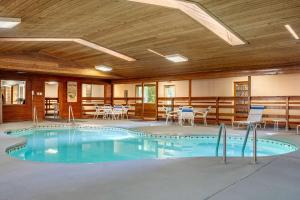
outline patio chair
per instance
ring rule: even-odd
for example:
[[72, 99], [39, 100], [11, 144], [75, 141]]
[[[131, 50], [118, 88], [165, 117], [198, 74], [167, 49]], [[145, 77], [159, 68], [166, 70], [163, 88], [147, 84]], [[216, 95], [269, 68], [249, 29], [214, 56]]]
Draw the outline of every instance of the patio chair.
[[213, 106], [209, 106], [209, 107], [205, 109], [205, 110], [201, 112], [202, 111], [198, 112], [200, 111], [195, 112], [195, 118], [199, 118], [203, 119], [203, 122], [206, 127], [207, 125], [207, 116], [212, 107]]
[[106, 104], [102, 107], [104, 114], [103, 115], [103, 119], [110, 119], [112, 115], [112, 106], [107, 104]]
[[122, 119], [124, 119], [125, 115], [128, 120], [128, 114], [130, 107], [130, 105], [125, 105], [127, 106], [123, 106], [122, 113]]
[[192, 107], [188, 106], [189, 107], [182, 107], [178, 113], [178, 117], [179, 125], [183, 126], [183, 123], [186, 121], [190, 122], [191, 125], [194, 126], [194, 122], [195, 116], [194, 111]]
[[178, 112], [176, 111], [169, 111], [167, 107], [163, 106], [163, 110], [165, 111], [166, 121], [166, 126], [168, 123], [169, 119], [173, 117], [177, 117], [178, 116]]
[[112, 119], [116, 119], [114, 120], [122, 118], [123, 112], [123, 106], [121, 105], [114, 105], [114, 107], [113, 107], [111, 115], [112, 115]]
[[104, 115], [104, 111], [99, 105], [95, 105], [95, 109], [96, 111], [94, 113], [94, 119], [98, 119], [99, 115], [105, 116]]
[[238, 129], [239, 128], [241, 124], [242, 125], [248, 126], [249, 124], [253, 124], [257, 127], [259, 125], [264, 124], [264, 129], [266, 125], [266, 124], [262, 119], [264, 108], [264, 106], [251, 106], [250, 109], [247, 120], [245, 121], [232, 121], [232, 126], [234, 129], [234, 124], [237, 124]]
[[59, 104], [58, 103], [54, 103], [53, 106], [53, 116], [54, 114], [53, 118], [55, 119], [58, 119], [59, 117]]

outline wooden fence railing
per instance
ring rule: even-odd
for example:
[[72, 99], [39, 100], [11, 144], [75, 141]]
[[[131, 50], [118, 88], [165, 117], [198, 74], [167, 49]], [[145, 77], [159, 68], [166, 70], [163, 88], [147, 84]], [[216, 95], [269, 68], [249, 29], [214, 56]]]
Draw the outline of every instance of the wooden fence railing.
[[82, 97], [82, 117], [87, 118], [92, 117], [94, 114], [96, 110], [96, 106], [103, 106], [105, 103], [105, 98], [97, 97]]
[[45, 116], [50, 116], [54, 115], [54, 104], [58, 104], [59, 102], [59, 98], [52, 98], [46, 97], [45, 100]]
[[[164, 106], [171, 110], [177, 110], [179, 106], [188, 105], [193, 106], [195, 110], [202, 110], [211, 105], [212, 109], [208, 116], [208, 122], [216, 124], [222, 123], [230, 123], [234, 120], [246, 120], [248, 113], [250, 105], [261, 105], [265, 106], [263, 118], [269, 125], [273, 124], [273, 119], [284, 119], [288, 121], [288, 125], [292, 128], [299, 124], [300, 124], [300, 96], [255, 96], [251, 97], [183, 97], [169, 98], [159, 97], [157, 100], [157, 119], [165, 119], [165, 113], [163, 109]], [[142, 98], [114, 98], [112, 103], [116, 104], [131, 105], [130, 115], [134, 117], [137, 112], [138, 114], [137, 109], [142, 109], [139, 107], [142, 101]], [[248, 112], [243, 113], [239, 113], [236, 111], [242, 108]], [[235, 102], [242, 102], [246, 102], [241, 104]]]

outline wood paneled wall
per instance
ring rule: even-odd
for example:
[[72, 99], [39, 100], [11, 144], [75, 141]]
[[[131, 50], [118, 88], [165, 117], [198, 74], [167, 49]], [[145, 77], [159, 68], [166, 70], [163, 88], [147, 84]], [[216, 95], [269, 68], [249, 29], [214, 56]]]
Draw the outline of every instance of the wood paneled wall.
[[[27, 121], [32, 120], [32, 97], [31, 93], [32, 89], [32, 82], [28, 79], [27, 78], [17, 79], [13, 77], [12, 76], [12, 80], [25, 80], [26, 82], [26, 97], [25, 104], [23, 105], [3, 105], [3, 122], [8, 122], [23, 121]], [[7, 76], [6, 79], [9, 79]]]
[[[105, 85], [105, 91], [110, 91], [106, 93], [106, 97], [111, 99], [110, 86], [110, 82], [105, 80], [92, 79], [76, 78], [72, 77], [52, 76], [41, 75], [27, 74], [18, 74], [10, 72], [0, 72], [0, 80], [22, 80], [26, 81], [26, 101], [24, 105], [3, 105], [3, 122], [32, 121], [32, 110], [35, 105], [38, 112], [38, 117], [39, 121], [43, 121], [45, 114], [45, 81], [57, 81], [59, 84], [60, 113], [60, 117], [64, 119], [68, 118], [68, 106], [71, 105], [72, 106], [75, 118], [82, 118], [82, 83], [88, 83], [101, 84]], [[67, 81], [73, 81], [77, 82], [77, 91], [78, 95], [76, 103], [67, 103]]]

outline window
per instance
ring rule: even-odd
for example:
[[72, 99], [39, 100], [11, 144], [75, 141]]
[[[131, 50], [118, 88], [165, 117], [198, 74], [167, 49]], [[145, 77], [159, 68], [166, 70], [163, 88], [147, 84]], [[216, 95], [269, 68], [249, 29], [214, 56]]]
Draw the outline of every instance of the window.
[[136, 88], [136, 97], [142, 97], [142, 86], [141, 85], [137, 85]]
[[144, 88], [144, 103], [155, 103], [156, 97], [156, 86], [154, 85], [145, 85]]
[[90, 84], [82, 84], [82, 97], [97, 97], [99, 98], [104, 97], [104, 85]]
[[[165, 85], [164, 88], [164, 97], [168, 98], [172, 98], [175, 97], [175, 85]], [[167, 100], [166, 103], [168, 105], [172, 105], [172, 100]], [[168, 111], [172, 111], [172, 107], [167, 107]]]
[[26, 83], [25, 81], [7, 80], [1, 80], [1, 96], [3, 104], [4, 105], [21, 104], [25, 104], [26, 88]]
[[175, 97], [175, 86], [173, 85], [165, 85], [164, 88], [164, 97]]
[[[154, 85], [144, 85], [144, 103], [155, 103], [156, 97], [156, 86]], [[141, 85], [137, 85], [136, 88], [136, 97], [140, 97], [140, 99], [143, 95], [142, 87]], [[137, 103], [141, 103], [141, 101], [137, 101]]]

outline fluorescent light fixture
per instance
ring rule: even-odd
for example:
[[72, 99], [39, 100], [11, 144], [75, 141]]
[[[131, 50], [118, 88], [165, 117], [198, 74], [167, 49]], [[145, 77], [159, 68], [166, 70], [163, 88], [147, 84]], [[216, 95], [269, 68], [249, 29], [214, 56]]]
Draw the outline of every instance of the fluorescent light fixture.
[[189, 59], [179, 54], [173, 54], [171, 55], [166, 55], [165, 57], [166, 59], [176, 63], [183, 62], [189, 61], [187, 60]]
[[98, 51], [106, 53], [115, 57], [117, 57], [124, 60], [132, 62], [132, 61], [136, 61], [136, 59], [130, 57], [115, 51], [104, 47], [86, 40], [78, 38], [0, 38], [0, 42], [74, 42], [81, 45], [94, 49]]
[[289, 24], [286, 24], [285, 27], [291, 34], [297, 41], [299, 38], [299, 36], [297, 34]]
[[21, 23], [21, 18], [12, 18], [0, 17], [0, 28], [6, 29], [10, 29], [16, 26]]
[[166, 56], [156, 51], [151, 49], [147, 49], [148, 51], [153, 53], [157, 55], [165, 58], [170, 61], [177, 63], [181, 62], [185, 62], [188, 61], [188, 58], [183, 56], [179, 54], [175, 54], [167, 55]]
[[153, 53], [159, 56], [164, 57], [166, 57], [164, 55], [158, 52], [151, 49], [147, 49], [148, 51]]
[[98, 65], [100, 66], [95, 66], [96, 69], [104, 72], [108, 72], [112, 71], [112, 67], [107, 66], [103, 65]]
[[238, 45], [242, 45], [246, 44], [246, 42], [236, 34], [228, 27], [214, 16], [208, 11], [198, 3], [189, 2], [177, 0], [127, 0], [130, 1], [148, 4], [156, 5], [171, 8], [180, 10], [201, 24], [221, 38], [229, 44], [233, 46]]

